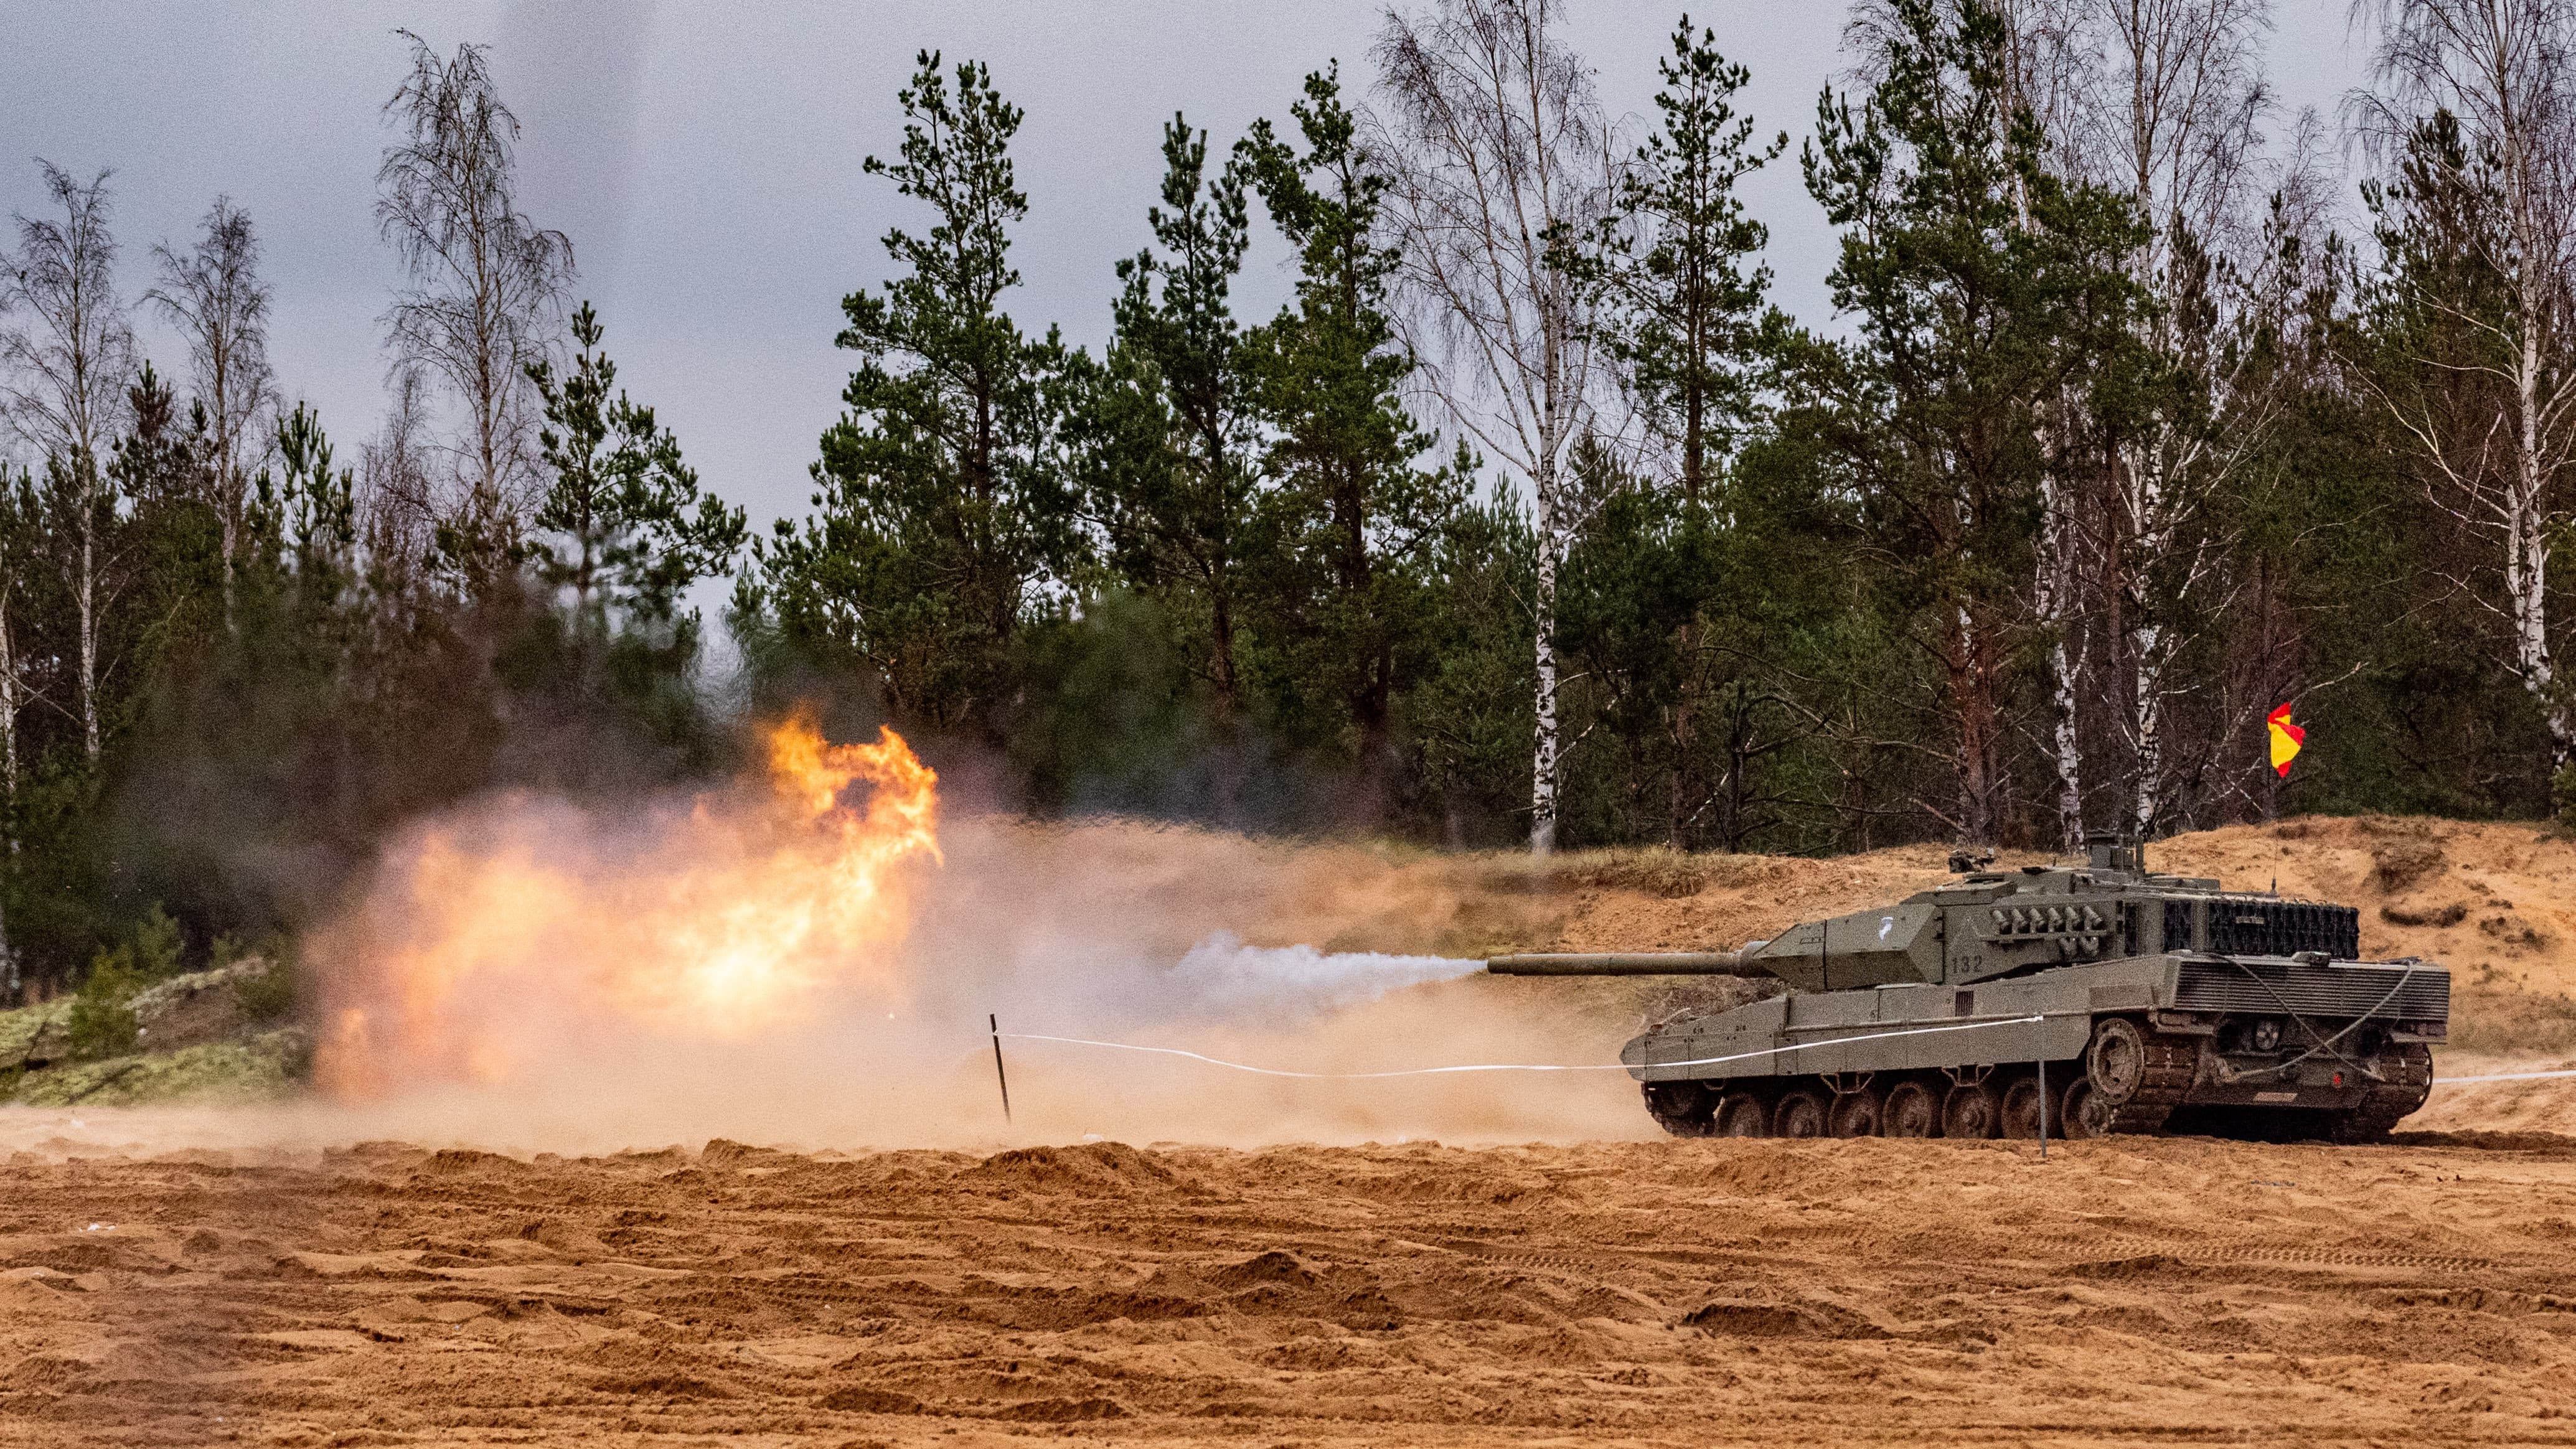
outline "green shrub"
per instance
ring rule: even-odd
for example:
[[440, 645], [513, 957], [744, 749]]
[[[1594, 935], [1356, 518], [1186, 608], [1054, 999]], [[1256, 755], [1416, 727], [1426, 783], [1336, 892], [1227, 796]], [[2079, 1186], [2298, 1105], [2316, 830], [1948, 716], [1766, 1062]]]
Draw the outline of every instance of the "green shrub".
[[182, 939], [179, 924], [156, 902], [128, 935], [129, 964], [140, 983], [147, 984], [179, 975], [182, 963]]
[[254, 1022], [275, 1021], [292, 1013], [296, 1003], [296, 975], [293, 963], [281, 952], [271, 951], [263, 970], [237, 979], [233, 984], [237, 1004], [245, 1017]]
[[76, 1059], [93, 1060], [132, 1052], [138, 1040], [138, 1025], [130, 1000], [144, 983], [136, 969], [131, 945], [98, 954], [66, 1017], [66, 1031], [71, 1052]]
[[130, 1002], [144, 987], [179, 974], [182, 964], [182, 936], [177, 922], [155, 903], [113, 950], [98, 952], [64, 1022], [72, 1056], [86, 1061], [133, 1052], [139, 1039], [139, 1025]]

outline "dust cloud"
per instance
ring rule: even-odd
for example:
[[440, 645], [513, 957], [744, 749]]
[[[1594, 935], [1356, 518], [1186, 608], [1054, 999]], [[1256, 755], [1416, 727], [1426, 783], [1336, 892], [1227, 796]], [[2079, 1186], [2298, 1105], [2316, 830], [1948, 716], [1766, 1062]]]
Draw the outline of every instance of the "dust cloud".
[[[1632, 1018], [1571, 1018], [1513, 984], [1480, 977], [1475, 956], [1368, 947], [1423, 938], [1404, 922], [1449, 920], [1456, 904], [1415, 880], [1397, 886], [1372, 851], [1282, 844], [1123, 820], [1049, 826], [996, 815], [930, 822], [928, 772], [902, 758], [841, 758], [800, 727], [801, 754], [773, 741], [773, 782], [603, 809], [524, 794], [487, 799], [422, 823], [388, 848], [372, 886], [308, 946], [324, 1094], [225, 1128], [322, 1143], [384, 1138], [514, 1152], [604, 1152], [728, 1138], [796, 1148], [992, 1147], [1093, 1137], [1202, 1143], [1555, 1140], [1643, 1135], [1648, 1128], [1624, 1072], [1481, 1073], [1349, 1082], [1260, 1076], [1175, 1057], [1016, 1038], [1029, 1034], [1134, 1043], [1305, 1073], [1380, 1072], [1466, 1063], [1613, 1065]], [[1004, 1117], [989, 1022], [1003, 1028], [1013, 1114]], [[185, 1113], [119, 1120], [196, 1123]], [[818, 781], [795, 772], [838, 760]]]

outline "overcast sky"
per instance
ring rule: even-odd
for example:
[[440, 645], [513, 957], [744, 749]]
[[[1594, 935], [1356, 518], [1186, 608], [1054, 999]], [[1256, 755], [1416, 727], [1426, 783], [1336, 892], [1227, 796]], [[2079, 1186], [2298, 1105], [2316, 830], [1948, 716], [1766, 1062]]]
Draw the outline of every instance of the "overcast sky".
[[[504, 96], [523, 122], [524, 207], [575, 241], [582, 294], [598, 303], [623, 384], [675, 429], [707, 485], [766, 520], [806, 508], [809, 463], [850, 364], [831, 347], [843, 294], [885, 278], [884, 229], [926, 223], [860, 160], [894, 151], [901, 131], [895, 94], [924, 46], [989, 62], [999, 90], [1028, 112], [1015, 152], [1032, 211], [1013, 253], [1027, 283], [1007, 304], [1030, 332], [1060, 322], [1070, 340], [1096, 347], [1106, 338], [1114, 261], [1139, 249], [1160, 173], [1160, 125], [1179, 109], [1226, 146], [1258, 115], [1284, 116], [1303, 74], [1339, 58], [1347, 80], [1364, 80], [1378, 4], [864, 3], [662, 4], [644, 0], [256, 4], [0, 1], [0, 211], [40, 210], [36, 156], [81, 173], [113, 167], [125, 294], [148, 287], [153, 242], [185, 243], [215, 195], [228, 193], [256, 219], [277, 304], [271, 351], [286, 396], [316, 403], [348, 461], [381, 416], [383, 365], [376, 324], [397, 275], [372, 223], [373, 175], [387, 138], [378, 109], [403, 76], [406, 26], [440, 49], [488, 41]], [[1724, 0], [1693, 12], [1753, 74], [1744, 104], [1765, 127], [1807, 133], [1819, 88], [1841, 70], [1842, 7], [1808, 0]], [[2313, 104], [2332, 119], [2366, 67], [2342, 0], [2276, 0], [2272, 74], [2285, 114]], [[1577, 1], [1573, 33], [1613, 114], [1648, 112], [1675, 11], [1660, 5]], [[1750, 206], [1772, 229], [1779, 300], [1821, 325], [1834, 238], [1800, 184], [1793, 152], [1748, 186]], [[1256, 250], [1238, 314], [1263, 317], [1288, 294], [1283, 249]], [[176, 363], [180, 349], [147, 324], [148, 351]]]

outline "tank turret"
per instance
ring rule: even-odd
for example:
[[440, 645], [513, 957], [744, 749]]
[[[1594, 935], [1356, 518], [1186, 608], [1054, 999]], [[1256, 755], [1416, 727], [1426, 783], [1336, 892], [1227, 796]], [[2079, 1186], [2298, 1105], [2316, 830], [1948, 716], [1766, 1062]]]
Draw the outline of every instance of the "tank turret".
[[[2217, 880], [2152, 873], [2137, 841], [2095, 835], [2082, 862], [1993, 871], [1991, 855], [1953, 854], [1951, 881], [1882, 907], [1802, 923], [1731, 951], [1511, 955], [1487, 962], [1493, 974], [1528, 976], [1716, 975], [1777, 978], [1788, 994], [1723, 1011], [1686, 1014], [1651, 1026], [1622, 1052], [1658, 1121], [1681, 1135], [2037, 1135], [2043, 1116], [2069, 1134], [2186, 1129], [2359, 1138], [2381, 1135], [2421, 1102], [2431, 1083], [2430, 1045], [2446, 1035], [2450, 973], [2424, 961], [2361, 962], [2356, 908], [2225, 889]], [[2052, 1090], [2040, 1099], [2042, 1062]]]

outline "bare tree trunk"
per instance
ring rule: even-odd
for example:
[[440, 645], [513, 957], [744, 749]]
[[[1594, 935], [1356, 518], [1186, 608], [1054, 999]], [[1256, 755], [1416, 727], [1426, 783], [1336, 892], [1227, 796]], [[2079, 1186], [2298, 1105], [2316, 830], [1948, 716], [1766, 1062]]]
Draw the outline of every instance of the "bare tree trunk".
[[5, 834], [10, 852], [15, 851], [14, 807], [19, 785], [18, 711], [23, 701], [9, 613], [10, 600], [14, 591], [11, 580], [0, 579], [0, 836]]
[[1555, 488], [1551, 480], [1535, 489], [1537, 548], [1535, 598], [1535, 696], [1531, 851], [1543, 857], [1554, 850], [1558, 821], [1557, 792], [1560, 755], [1560, 738], [1557, 705], [1558, 676], [1552, 637], [1557, 587], [1558, 550]]
[[98, 701], [97, 564], [98, 542], [96, 535], [97, 507], [95, 467], [82, 469], [79, 528], [80, 558], [77, 580], [78, 641], [80, 697], [85, 755], [93, 763], [100, 757], [102, 743]]
[[1944, 658], [1950, 697], [1958, 729], [1957, 771], [1959, 791], [1959, 831], [1965, 844], [1994, 845], [1998, 832], [1998, 800], [2001, 720], [1994, 692], [1994, 666], [1988, 634], [1969, 607], [1960, 604], [1953, 615], [1954, 636]]
[[2151, 622], [2138, 626], [2135, 658], [2135, 779], [2129, 825], [2142, 839], [2153, 832], [2167, 787], [2164, 730], [2164, 635], [2161, 627]]
[[[2498, 611], [2509, 625], [2511, 661], [2547, 724], [2552, 776], [2576, 755], [2576, 717], [2556, 686], [2546, 591], [2553, 537], [2564, 523], [2555, 488], [2576, 453], [2576, 371], [2567, 350], [2576, 242], [2576, 86], [2569, 72], [2576, 36], [2576, 7], [2563, 0], [2379, 0], [2379, 68], [2398, 96], [2380, 103], [2381, 138], [2404, 143], [2420, 111], [2445, 110], [2457, 119], [2471, 153], [2494, 157], [2495, 180], [2478, 188], [2496, 197], [2497, 210], [2471, 242], [2512, 291], [2511, 315], [2499, 321], [2468, 319], [2504, 355], [2494, 369], [2508, 375], [2514, 411], [2511, 462], [2500, 477], [2483, 465], [2456, 466], [2449, 458], [2453, 442], [2433, 409], [2388, 399], [2400, 425], [2414, 438], [2434, 501], [2466, 525], [2498, 534], [2506, 597]], [[2423, 297], [2434, 310], [2457, 314], [2449, 298]]]
[[1460, 430], [1530, 481], [1538, 527], [1531, 848], [1541, 855], [1553, 849], [1557, 833], [1558, 675], [1552, 649], [1557, 567], [1565, 541], [1576, 529], [1562, 494], [1570, 451], [1594, 429], [1596, 379], [1585, 291], [1550, 255], [1556, 236], [1581, 230], [1606, 211], [1611, 197], [1609, 128], [1597, 105], [1589, 69], [1561, 42], [1555, 0], [1443, 0], [1419, 19], [1389, 11], [1377, 49], [1388, 112], [1370, 116], [1371, 147], [1394, 174], [1388, 214], [1397, 247], [1408, 345], [1432, 363], [1425, 373]]
[[78, 556], [73, 572], [79, 700], [86, 756], [95, 763], [101, 750], [98, 629], [103, 547], [97, 533], [101, 514], [112, 508], [101, 487], [100, 462], [118, 428], [133, 362], [132, 338], [113, 286], [114, 243], [106, 172], [84, 184], [51, 164], [40, 164], [49, 191], [62, 212], [62, 221], [19, 219], [21, 249], [0, 290], [0, 310], [27, 315], [26, 323], [0, 332], [0, 412], [18, 435], [66, 473], [77, 517]]
[[2535, 395], [2539, 370], [2537, 339], [2527, 328], [2518, 355], [2517, 396], [2521, 413], [2514, 484], [2506, 503], [2506, 588], [2517, 666], [2524, 684], [2540, 708], [2549, 733], [2551, 775], [2566, 767], [2576, 742], [2576, 722], [2571, 722], [2568, 706], [2555, 687], [2553, 662], [2547, 622], [2547, 571], [2549, 559], [2549, 522], [2542, 511], [2546, 478], [2537, 426], [2540, 404]]
[[1676, 851], [1690, 848], [1690, 821], [1699, 795], [1695, 745], [1699, 719], [1698, 703], [1702, 690], [1699, 655], [1702, 633], [1701, 621], [1695, 616], [1676, 629], [1672, 644], [1681, 663], [1682, 675], [1671, 717], [1672, 759], [1668, 777], [1667, 844]]
[[2073, 600], [2073, 531], [2064, 490], [2052, 473], [2042, 483], [2042, 518], [2036, 596], [2038, 621], [2051, 634], [2050, 657], [2053, 714], [2052, 751], [2058, 783], [2057, 809], [2061, 848], [2071, 852], [2081, 847], [2084, 810], [2078, 706], [2078, 672], [2068, 640], [2077, 623]]
[[[0, 886], [4, 886], [19, 851], [16, 808], [20, 780], [17, 717], [23, 698], [9, 613], [13, 581], [0, 577], [0, 841], [4, 841], [8, 867], [0, 867]], [[18, 960], [6, 934], [5, 889], [0, 889], [0, 999], [16, 1002], [21, 984]]]

